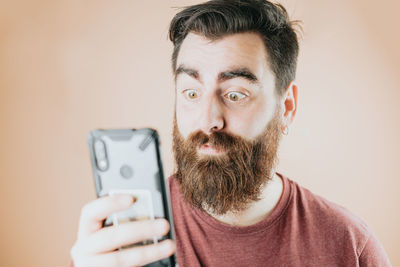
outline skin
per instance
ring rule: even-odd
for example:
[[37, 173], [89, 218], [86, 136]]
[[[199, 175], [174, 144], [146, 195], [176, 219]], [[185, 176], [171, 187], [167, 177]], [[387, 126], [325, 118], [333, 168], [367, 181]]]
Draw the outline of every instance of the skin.
[[[284, 126], [289, 126], [292, 122], [296, 113], [297, 101], [297, 85], [292, 81], [282, 97], [278, 96], [275, 89], [275, 76], [268, 65], [268, 57], [263, 41], [257, 33], [244, 33], [229, 35], [215, 41], [211, 41], [203, 36], [190, 32], [183, 42], [177, 59], [176, 86], [176, 116], [178, 129], [184, 138], [188, 137], [190, 133], [200, 130], [207, 134], [217, 131], [223, 131], [237, 135], [250, 140], [260, 135], [272, 118], [276, 108], [280, 105], [281, 120]], [[274, 173], [270, 182], [264, 186], [260, 200], [250, 205], [248, 209], [240, 213], [229, 213], [219, 216], [213, 214], [209, 212], [211, 216], [224, 223], [241, 226], [250, 225], [262, 220], [269, 214], [276, 205], [282, 193], [282, 180]], [[225, 151], [216, 150], [207, 144], [197, 149], [200, 155], [216, 156], [221, 155]]]
[[[237, 134], [248, 139], [254, 138], [260, 134], [271, 118], [277, 103], [274, 87], [275, 79], [273, 74], [267, 66], [266, 57], [263, 45], [258, 35], [248, 33], [242, 34], [237, 34], [212, 42], [204, 37], [196, 34], [190, 33], [183, 42], [177, 61], [177, 68], [183, 65], [186, 69], [198, 72], [197, 78], [189, 72], [180, 72], [176, 78], [176, 113], [178, 128], [184, 138], [196, 130], [201, 130], [208, 135], [213, 131], [224, 131]], [[247, 68], [258, 78], [259, 82], [251, 82], [243, 77], [219, 80], [218, 75], [223, 72], [243, 68]], [[235, 93], [238, 99], [235, 103], [231, 99]], [[197, 94], [194, 98], [191, 93]]]
[[126, 209], [134, 203], [132, 196], [126, 195], [116, 195], [99, 198], [88, 203], [82, 208], [77, 239], [70, 252], [75, 267], [86, 266], [106, 267], [135, 266], [142, 266], [154, 261], [162, 259], [172, 255], [175, 250], [175, 243], [171, 240], [166, 240], [159, 243], [155, 244], [115, 251], [117, 248], [142, 241], [152, 239], [154, 235], [158, 236], [162, 236], [168, 233], [169, 229], [169, 223], [164, 219], [159, 219], [152, 221], [138, 221], [122, 224], [118, 226], [102, 228], [102, 221], [115, 212]]
[[[256, 33], [244, 33], [231, 35], [212, 42], [201, 36], [191, 33], [183, 41], [176, 65], [182, 67], [176, 78], [176, 116], [179, 130], [185, 138], [191, 133], [199, 129], [208, 134], [214, 131], [225, 131], [236, 134], [248, 139], [252, 139], [259, 135], [271, 119], [276, 107], [280, 102], [283, 125], [290, 125], [296, 113], [297, 101], [297, 86], [292, 81], [281, 98], [276, 95], [274, 86], [275, 78], [267, 63], [267, 55], [261, 39]], [[119, 247], [149, 239], [156, 235], [166, 235], [170, 226], [166, 220], [142, 221], [131, 222], [115, 227], [102, 228], [102, 221], [114, 212], [126, 209], [135, 202], [131, 196], [121, 195], [103, 197], [89, 202], [82, 208], [77, 239], [70, 252], [75, 267], [84, 266], [141, 266], [169, 256], [175, 251], [175, 244], [169, 239], [156, 244], [114, 251]], [[265, 218], [275, 206], [282, 194], [282, 180], [274, 174], [272, 181], [264, 189], [260, 200], [240, 214], [227, 214], [215, 218], [223, 222], [234, 225], [247, 225], [255, 223]], [[199, 153], [209, 156], [217, 156], [225, 152], [216, 150], [209, 146], [199, 148]], [[248, 77], [257, 78], [249, 81]], [[187, 91], [189, 89], [197, 91]]]

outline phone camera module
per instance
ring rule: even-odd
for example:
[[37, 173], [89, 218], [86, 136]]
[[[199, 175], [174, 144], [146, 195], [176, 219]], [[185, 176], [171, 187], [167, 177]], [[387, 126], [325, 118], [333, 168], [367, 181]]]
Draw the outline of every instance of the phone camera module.
[[131, 178], [133, 175], [133, 169], [129, 166], [125, 164], [126, 165], [121, 166], [120, 171], [121, 176], [127, 179]]
[[96, 160], [96, 164], [98, 168], [100, 171], [104, 171], [107, 170], [108, 166], [108, 163], [106, 150], [105, 143], [101, 140], [97, 139], [94, 143], [94, 151]]

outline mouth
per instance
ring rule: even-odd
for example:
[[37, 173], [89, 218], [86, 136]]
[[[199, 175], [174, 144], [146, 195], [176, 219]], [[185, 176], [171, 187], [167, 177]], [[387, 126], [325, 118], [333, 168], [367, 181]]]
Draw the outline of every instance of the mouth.
[[207, 143], [202, 145], [198, 148], [198, 152], [201, 154], [208, 155], [218, 155], [226, 153], [224, 152], [226, 151], [222, 149], [218, 149], [212, 146]]

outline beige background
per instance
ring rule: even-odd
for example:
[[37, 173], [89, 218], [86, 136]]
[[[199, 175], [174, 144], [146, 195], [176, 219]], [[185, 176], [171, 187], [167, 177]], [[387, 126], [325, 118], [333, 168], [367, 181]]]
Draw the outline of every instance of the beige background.
[[[173, 166], [171, 154], [171, 126], [173, 111], [173, 87], [170, 68], [171, 45], [167, 40], [168, 23], [176, 11], [173, 7], [188, 5], [199, 1], [139, 1], [18, 0], [2, 1], [0, 12], [0, 203], [1, 210], [0, 245], [0, 266], [68, 266], [70, 248], [75, 241], [80, 210], [83, 204], [95, 198], [86, 137], [89, 129], [155, 126], [161, 134], [166, 173], [171, 173]], [[394, 266], [400, 266], [400, 254], [396, 253], [400, 244], [400, 217], [398, 205], [400, 201], [399, 161], [400, 157], [399, 97], [400, 43], [396, 13], [400, 6], [397, 0], [374, 1], [356, 0], [351, 1], [289, 0], [284, 2], [293, 18], [303, 20], [304, 32], [301, 44], [297, 80], [300, 87], [298, 114], [289, 134], [281, 146], [280, 171], [316, 193], [345, 206], [368, 223], [387, 251]]]

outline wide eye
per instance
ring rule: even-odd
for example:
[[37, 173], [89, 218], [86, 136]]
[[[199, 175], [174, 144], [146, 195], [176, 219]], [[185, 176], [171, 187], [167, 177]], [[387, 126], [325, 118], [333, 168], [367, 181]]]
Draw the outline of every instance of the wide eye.
[[198, 91], [193, 89], [188, 89], [183, 92], [188, 99], [192, 99], [192, 100], [197, 98], [199, 95]]
[[235, 102], [236, 102], [246, 97], [246, 95], [242, 93], [238, 92], [229, 92], [229, 93], [225, 95], [230, 101]]

